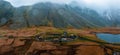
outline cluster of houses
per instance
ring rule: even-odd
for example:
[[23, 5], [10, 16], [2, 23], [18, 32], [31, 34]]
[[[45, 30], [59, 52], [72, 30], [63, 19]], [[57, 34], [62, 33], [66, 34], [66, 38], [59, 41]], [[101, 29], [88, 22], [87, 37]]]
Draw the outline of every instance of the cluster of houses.
[[66, 42], [74, 40], [78, 37], [77, 36], [73, 34], [68, 35], [68, 34], [69, 33], [65, 32], [62, 34], [46, 34], [49, 35], [45, 38], [43, 38], [43, 37], [39, 35], [35, 36], [35, 39], [39, 41], [46, 41], [59, 42]]

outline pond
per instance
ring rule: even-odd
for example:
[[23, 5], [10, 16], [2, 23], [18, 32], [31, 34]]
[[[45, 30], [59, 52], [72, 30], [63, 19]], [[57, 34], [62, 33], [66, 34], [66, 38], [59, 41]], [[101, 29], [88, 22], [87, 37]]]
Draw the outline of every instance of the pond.
[[97, 33], [96, 36], [100, 39], [110, 43], [120, 43], [120, 34], [115, 34], [103, 33]]

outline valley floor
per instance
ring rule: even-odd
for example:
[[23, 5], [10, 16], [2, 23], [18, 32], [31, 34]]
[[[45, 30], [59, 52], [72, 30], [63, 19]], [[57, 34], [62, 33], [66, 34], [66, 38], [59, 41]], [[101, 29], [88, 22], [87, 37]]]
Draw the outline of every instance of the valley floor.
[[[111, 44], [101, 40], [96, 37], [95, 33], [101, 32], [108, 33], [112, 33], [116, 34], [120, 33], [120, 29], [118, 28], [109, 28], [93, 29], [75, 29], [71, 28], [67, 29], [62, 29], [50, 27], [46, 27], [42, 26], [43, 27], [36, 27], [26, 28], [14, 30], [7, 29], [5, 28], [1, 28], [0, 31], [0, 54], [3, 55], [103, 55], [107, 54], [109, 55], [113, 55], [113, 53], [115, 53], [120, 54], [117, 52], [120, 52], [120, 44]], [[68, 34], [74, 34], [78, 36], [79, 36], [80, 39], [77, 39], [73, 41], [67, 42], [58, 42], [42, 41], [37, 41], [33, 39], [31, 39], [37, 35], [40, 35], [47, 36], [47, 35], [43, 33], [52, 34], [63, 34], [64, 31], [68, 32]]]

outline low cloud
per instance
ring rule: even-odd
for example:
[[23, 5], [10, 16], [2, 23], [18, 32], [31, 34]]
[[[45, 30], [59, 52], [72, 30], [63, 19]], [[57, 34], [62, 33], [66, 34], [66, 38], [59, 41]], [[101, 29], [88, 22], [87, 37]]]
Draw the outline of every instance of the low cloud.
[[71, 2], [72, 1], [74, 0], [5, 0], [8, 1], [14, 6], [17, 7], [25, 5], [32, 5], [36, 3], [43, 2], [50, 2], [63, 4], [67, 4]]
[[50, 2], [64, 4], [69, 4], [74, 1], [78, 3], [78, 5], [83, 6], [87, 6], [85, 7], [91, 8], [96, 10], [103, 11], [109, 9], [118, 9], [119, 8], [120, 10], [120, 5], [119, 7], [120, 3], [120, 0], [5, 0], [8, 1], [14, 6], [17, 7], [23, 6], [32, 5], [36, 3], [43, 2]]

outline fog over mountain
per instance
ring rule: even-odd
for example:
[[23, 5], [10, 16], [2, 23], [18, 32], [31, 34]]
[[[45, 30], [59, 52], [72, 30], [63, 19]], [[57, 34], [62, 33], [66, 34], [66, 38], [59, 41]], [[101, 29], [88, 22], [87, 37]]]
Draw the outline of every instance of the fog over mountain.
[[119, 4], [120, 6], [120, 0], [5, 0], [8, 1], [14, 6], [17, 7], [29, 5], [33, 5], [33, 4], [41, 2], [50, 2], [62, 4], [71, 4], [72, 2], [76, 2], [79, 4], [77, 5], [84, 6], [94, 9], [101, 11], [103, 11], [107, 9], [112, 9], [110, 8], [115, 9], [120, 8]]

